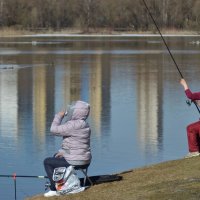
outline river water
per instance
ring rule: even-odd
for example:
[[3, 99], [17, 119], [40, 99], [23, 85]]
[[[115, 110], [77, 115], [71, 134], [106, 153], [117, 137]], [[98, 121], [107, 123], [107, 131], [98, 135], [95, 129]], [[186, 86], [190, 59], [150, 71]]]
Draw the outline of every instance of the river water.
[[[165, 161], [182, 158], [187, 152], [186, 125], [199, 119], [199, 115], [194, 105], [188, 107], [185, 102], [186, 98], [182, 87], [179, 83], [180, 77], [175, 66], [159, 36], [130, 36], [85, 37], [43, 36], [9, 37], [0, 38], [0, 167], [0, 175], [11, 175], [15, 173], [19, 175], [46, 175], [43, 166], [44, 158], [52, 155], [60, 148], [61, 139], [51, 135], [49, 129], [55, 113], [65, 108], [72, 101], [80, 99], [91, 103], [91, 112], [88, 120], [92, 129], [91, 144], [93, 159], [89, 169], [89, 175], [95, 175], [117, 173], [123, 171]], [[165, 36], [166, 41], [176, 61], [189, 85], [193, 91], [199, 91], [200, 61], [200, 45], [195, 41], [200, 41], [200, 37]], [[44, 192], [45, 180], [25, 178], [17, 178], [17, 199], [22, 199]], [[7, 200], [14, 199], [14, 182], [12, 178], [0, 178], [0, 195], [2, 199]]]

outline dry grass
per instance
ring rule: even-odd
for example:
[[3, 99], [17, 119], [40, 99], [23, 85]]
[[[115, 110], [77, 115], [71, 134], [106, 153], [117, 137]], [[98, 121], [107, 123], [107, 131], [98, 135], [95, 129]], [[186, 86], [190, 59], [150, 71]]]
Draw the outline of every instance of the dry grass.
[[40, 34], [76, 34], [81, 33], [81, 31], [77, 29], [69, 29], [56, 31], [51, 29], [43, 29], [33, 30], [29, 30], [17, 28], [7, 27], [8, 28], [4, 28], [0, 29], [0, 37], [6, 37], [19, 36], [23, 35]]
[[[138, 169], [125, 173], [120, 174], [124, 179], [118, 182], [107, 183], [96, 185], [92, 187], [81, 193], [49, 198], [47, 199], [63, 200], [117, 200], [165, 200], [169, 199], [184, 200], [195, 200], [200, 199], [200, 159], [198, 158], [189, 158], [191, 159], [186, 159], [167, 162]], [[45, 198], [41, 195], [26, 199], [29, 200], [45, 200]]]
[[164, 29], [160, 31], [164, 34], [179, 35], [197, 35], [200, 33], [197, 31], [188, 30], [184, 30], [170, 29]]
[[26, 31], [14, 29], [12, 28], [1, 28], [0, 31], [0, 37], [4, 37], [13, 36], [19, 35], [26, 34]]

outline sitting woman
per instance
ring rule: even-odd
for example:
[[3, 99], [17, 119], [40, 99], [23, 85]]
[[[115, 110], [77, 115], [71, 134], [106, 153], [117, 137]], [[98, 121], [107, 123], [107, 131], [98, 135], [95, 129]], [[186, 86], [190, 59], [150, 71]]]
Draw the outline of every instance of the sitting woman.
[[[91, 131], [89, 125], [86, 121], [90, 111], [90, 106], [88, 103], [81, 101], [77, 101], [70, 105], [66, 113], [62, 111], [56, 114], [52, 123], [50, 130], [54, 135], [63, 137], [61, 148], [53, 157], [49, 157], [44, 160], [44, 167], [48, 177], [50, 181], [50, 191], [44, 194], [45, 197], [58, 196], [58, 194], [56, 191], [55, 184], [52, 178], [53, 174], [55, 168], [60, 167], [67, 167], [71, 165], [86, 166], [90, 164], [92, 156], [91, 157], [90, 142], [90, 137]], [[62, 119], [66, 119], [64, 123], [60, 123], [65, 120]]]

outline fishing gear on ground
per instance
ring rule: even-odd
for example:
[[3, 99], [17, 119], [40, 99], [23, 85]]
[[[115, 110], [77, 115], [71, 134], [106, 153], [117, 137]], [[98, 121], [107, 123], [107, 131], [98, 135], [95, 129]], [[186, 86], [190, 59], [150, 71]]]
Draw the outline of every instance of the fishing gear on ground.
[[53, 179], [55, 182], [55, 186], [58, 193], [62, 195], [64, 194], [77, 193], [85, 190], [85, 187], [81, 187], [81, 184], [79, 179], [77, 175], [73, 166], [68, 166], [70, 167], [59, 167], [54, 169], [53, 178]]

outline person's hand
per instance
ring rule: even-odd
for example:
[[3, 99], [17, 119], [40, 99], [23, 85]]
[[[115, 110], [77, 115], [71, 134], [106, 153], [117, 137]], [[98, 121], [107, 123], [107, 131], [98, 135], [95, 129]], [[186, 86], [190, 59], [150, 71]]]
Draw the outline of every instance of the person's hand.
[[63, 157], [63, 153], [59, 152], [54, 156], [57, 158], [62, 158]]
[[64, 117], [65, 113], [64, 111], [60, 111], [58, 114], [62, 117]]
[[184, 88], [185, 90], [188, 89], [188, 86], [185, 80], [185, 79], [182, 78], [180, 81], [180, 83]]
[[186, 82], [185, 79], [182, 78], [180, 81], [180, 84], [184, 86], [188, 84]]

